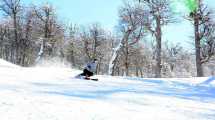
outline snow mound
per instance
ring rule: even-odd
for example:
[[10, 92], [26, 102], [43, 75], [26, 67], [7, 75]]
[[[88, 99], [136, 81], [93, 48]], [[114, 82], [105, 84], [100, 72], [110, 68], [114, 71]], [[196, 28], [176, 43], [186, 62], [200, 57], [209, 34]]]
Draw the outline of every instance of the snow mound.
[[200, 84], [207, 85], [215, 85], [215, 76], [212, 76], [210, 77], [205, 81]]
[[0, 68], [4, 67], [5, 68], [15, 68], [19, 67], [19, 66], [6, 61], [2, 59], [0, 59]]

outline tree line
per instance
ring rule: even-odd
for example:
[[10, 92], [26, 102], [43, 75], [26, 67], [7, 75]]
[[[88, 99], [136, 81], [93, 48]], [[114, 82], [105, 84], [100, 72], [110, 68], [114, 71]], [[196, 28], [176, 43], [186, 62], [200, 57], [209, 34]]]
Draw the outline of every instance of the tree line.
[[61, 22], [54, 8], [51, 4], [35, 5], [30, 5], [26, 6], [21, 4], [21, 0], [0, 0], [0, 11], [2, 15], [0, 22], [0, 57], [15, 64], [28, 67], [41, 63], [47, 60], [59, 59], [61, 62], [70, 63], [72, 67], [80, 68], [87, 62], [95, 58], [99, 60], [97, 71], [98, 74], [120, 75], [146, 77], [175, 77], [206, 76], [215, 74], [215, 23], [213, 17], [213, 13], [202, 0], [197, 0], [198, 6], [193, 9], [182, 19], [191, 22], [194, 33], [190, 39], [194, 44], [195, 49], [192, 51], [185, 50], [181, 44], [174, 44], [170, 41], [165, 41], [163, 38], [164, 33], [163, 28], [169, 24], [179, 22], [171, 8], [171, 0], [129, 0], [123, 3], [119, 9], [119, 19], [116, 32], [111, 32], [102, 27], [99, 23], [93, 23], [87, 26], [83, 26], [75, 24], [66, 25], [65, 23]]

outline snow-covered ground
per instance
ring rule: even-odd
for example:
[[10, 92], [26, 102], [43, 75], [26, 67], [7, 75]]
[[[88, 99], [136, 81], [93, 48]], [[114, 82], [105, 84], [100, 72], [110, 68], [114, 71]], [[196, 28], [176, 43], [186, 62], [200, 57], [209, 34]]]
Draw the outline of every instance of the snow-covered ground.
[[10, 63], [0, 60], [0, 120], [215, 120], [215, 77], [193, 78], [157, 79], [127, 77], [96, 76], [100, 80], [97, 82], [72, 78], [80, 72], [80, 71], [67, 68], [53, 67], [41, 67], [27, 68], [19, 67]]

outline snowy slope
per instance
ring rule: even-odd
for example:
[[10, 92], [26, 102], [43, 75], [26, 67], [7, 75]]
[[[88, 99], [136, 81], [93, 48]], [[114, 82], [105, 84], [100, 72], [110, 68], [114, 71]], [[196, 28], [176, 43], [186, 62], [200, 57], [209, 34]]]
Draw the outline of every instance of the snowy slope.
[[11, 67], [13, 65], [0, 59], [0, 120], [215, 120], [215, 90], [214, 77], [206, 78], [191, 78], [159, 79], [148, 79], [127, 77], [96, 76], [99, 80], [99, 82], [76, 79], [72, 78], [80, 72], [80, 71], [67, 68], [47, 68], [39, 67], [33, 68]]
[[3, 68], [1, 67], [12, 68], [16, 68], [20, 66], [15, 65], [4, 60], [0, 59], [0, 67]]

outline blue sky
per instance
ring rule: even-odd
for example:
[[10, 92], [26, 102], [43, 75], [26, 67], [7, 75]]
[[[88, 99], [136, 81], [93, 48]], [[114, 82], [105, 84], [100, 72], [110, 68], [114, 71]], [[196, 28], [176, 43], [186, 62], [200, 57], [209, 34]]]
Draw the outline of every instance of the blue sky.
[[[100, 23], [103, 27], [112, 31], [114, 30], [114, 26], [116, 26], [118, 22], [118, 8], [123, 4], [122, 0], [23, 0], [23, 2], [27, 4], [31, 3], [38, 4], [46, 3], [48, 2], [52, 4], [56, 10], [58, 15], [60, 16], [60, 20], [62, 20], [68, 24], [70, 23], [82, 25], [88, 25], [96, 22]], [[192, 36], [193, 34], [193, 29], [189, 21], [183, 20], [179, 23], [170, 25], [169, 26], [164, 28], [163, 35], [164, 40], [167, 40], [172, 42], [175, 44], [180, 43], [187, 49], [191, 50], [194, 47], [191, 47], [190, 43], [194, 41], [190, 39], [191, 34]], [[215, 8], [215, 0], [205, 0], [209, 7], [211, 8]], [[180, 4], [178, 7], [177, 5], [178, 10], [181, 12], [185, 8], [180, 8]], [[187, 13], [183, 12], [182, 13], [182, 15]], [[180, 0], [175, 0], [178, 1]]]
[[27, 4], [29, 3], [40, 4], [49, 2], [50, 3], [56, 8], [57, 13], [60, 17], [60, 19], [65, 21], [69, 23], [70, 22], [77, 23], [75, 24], [85, 25], [97, 22], [100, 23], [101, 23], [101, 25], [108, 29], [112, 29], [117, 23], [118, 15], [118, 9], [121, 4], [122, 4], [122, 0], [24, 0], [23, 2]]

